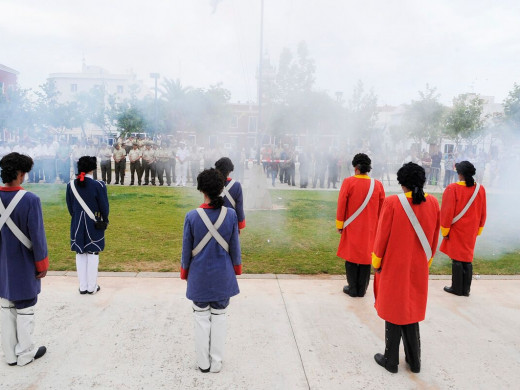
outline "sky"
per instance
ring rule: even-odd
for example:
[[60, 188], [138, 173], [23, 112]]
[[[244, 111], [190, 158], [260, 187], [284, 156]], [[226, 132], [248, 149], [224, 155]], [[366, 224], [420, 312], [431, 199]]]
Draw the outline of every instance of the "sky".
[[[436, 88], [442, 102], [447, 105], [460, 93], [472, 92], [495, 97], [495, 102], [502, 102], [515, 83], [520, 83], [520, 2], [516, 0], [364, 0], [264, 0], [264, 52], [275, 66], [284, 47], [295, 51], [299, 42], [305, 41], [316, 64], [316, 89], [326, 91], [332, 96], [341, 91], [347, 101], [359, 79], [377, 95], [379, 104], [398, 105], [418, 98], [418, 90], [425, 90], [426, 84]], [[203, 88], [219, 83], [231, 92], [231, 101], [256, 101], [256, 76], [260, 50], [260, 0], [23, 0], [0, 0], [0, 64], [19, 70], [19, 84], [24, 88], [37, 89], [51, 73], [80, 72], [83, 58], [90, 65], [99, 66], [114, 74], [133, 72], [150, 88], [154, 85], [149, 73], [158, 72], [162, 79], [180, 79], [182, 85]]]

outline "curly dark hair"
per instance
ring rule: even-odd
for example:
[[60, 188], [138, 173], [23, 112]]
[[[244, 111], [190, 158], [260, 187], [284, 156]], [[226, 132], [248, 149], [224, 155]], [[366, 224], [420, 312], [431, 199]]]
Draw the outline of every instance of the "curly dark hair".
[[471, 187], [474, 186], [475, 182], [473, 176], [475, 175], [476, 171], [475, 167], [474, 166], [471, 162], [467, 161], [462, 161], [460, 162], [455, 164], [456, 172], [464, 177], [465, 181], [467, 187]]
[[221, 208], [224, 203], [222, 196], [220, 196], [224, 188], [225, 183], [225, 179], [221, 172], [214, 168], [210, 168], [203, 171], [197, 176], [197, 189], [209, 197], [210, 201], [209, 205], [215, 208]]
[[82, 187], [86, 186], [85, 185], [85, 181], [80, 179], [80, 176], [85, 174], [89, 172], [93, 171], [97, 169], [97, 160], [95, 156], [83, 156], [79, 158], [78, 163], [78, 175], [77, 173], [78, 178], [76, 179], [75, 180], [75, 185]]
[[222, 175], [226, 178], [228, 177], [229, 173], [233, 171], [234, 170], [234, 166], [231, 160], [227, 157], [223, 157], [216, 161], [215, 164], [215, 168], [222, 173]]
[[15, 152], [13, 152], [6, 155], [0, 160], [1, 176], [3, 183], [9, 183], [16, 179], [18, 175], [18, 172], [26, 173], [30, 172], [34, 164], [33, 159], [26, 155]]
[[405, 187], [412, 191], [412, 204], [419, 204], [422, 202], [426, 201], [425, 195], [423, 189], [426, 179], [425, 172], [424, 168], [412, 162], [410, 162], [405, 164], [398, 170], [397, 175], [397, 180], [401, 186]]
[[370, 172], [372, 168], [371, 165], [371, 159], [366, 154], [362, 153], [357, 153], [354, 157], [352, 161], [352, 166], [355, 168], [359, 169], [362, 174], [364, 174]]

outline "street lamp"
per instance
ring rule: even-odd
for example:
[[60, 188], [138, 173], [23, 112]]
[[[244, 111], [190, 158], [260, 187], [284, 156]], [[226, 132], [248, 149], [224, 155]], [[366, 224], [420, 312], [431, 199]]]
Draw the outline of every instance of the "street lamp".
[[154, 121], [155, 133], [157, 133], [158, 129], [158, 120], [157, 105], [158, 79], [160, 78], [160, 74], [158, 73], [150, 73], [150, 77], [154, 79], [155, 79], [155, 92], [154, 111]]

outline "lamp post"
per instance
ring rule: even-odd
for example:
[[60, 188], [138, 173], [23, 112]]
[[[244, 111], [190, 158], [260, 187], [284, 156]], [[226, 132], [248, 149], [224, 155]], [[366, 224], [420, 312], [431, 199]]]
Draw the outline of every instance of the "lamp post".
[[261, 0], [260, 19], [260, 54], [259, 58], [258, 81], [258, 109], [257, 132], [257, 140], [258, 160], [258, 164], [261, 165], [261, 157], [260, 152], [263, 140], [262, 133], [262, 85], [263, 55], [263, 35], [264, 13], [264, 0]]
[[155, 91], [154, 110], [154, 123], [155, 131], [157, 134], [158, 126], [158, 121], [157, 102], [158, 82], [158, 78], [160, 78], [160, 74], [158, 73], [150, 73], [150, 77], [154, 79], [155, 79]]

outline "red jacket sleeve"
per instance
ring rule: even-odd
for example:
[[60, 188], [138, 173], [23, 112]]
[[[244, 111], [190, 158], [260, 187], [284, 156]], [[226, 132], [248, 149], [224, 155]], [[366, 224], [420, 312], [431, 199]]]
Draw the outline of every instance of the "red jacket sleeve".
[[449, 185], [445, 190], [442, 197], [442, 204], [440, 214], [440, 225], [441, 233], [443, 237], [447, 236], [451, 227], [452, 221], [455, 215], [455, 203], [456, 203], [453, 185]]
[[379, 218], [375, 239], [374, 244], [373, 254], [372, 256], [373, 260], [373, 264], [375, 268], [379, 268], [381, 264], [381, 260], [384, 256], [390, 235], [393, 217], [394, 210], [392, 205], [389, 200], [392, 198], [387, 198], [383, 205], [381, 214]]

